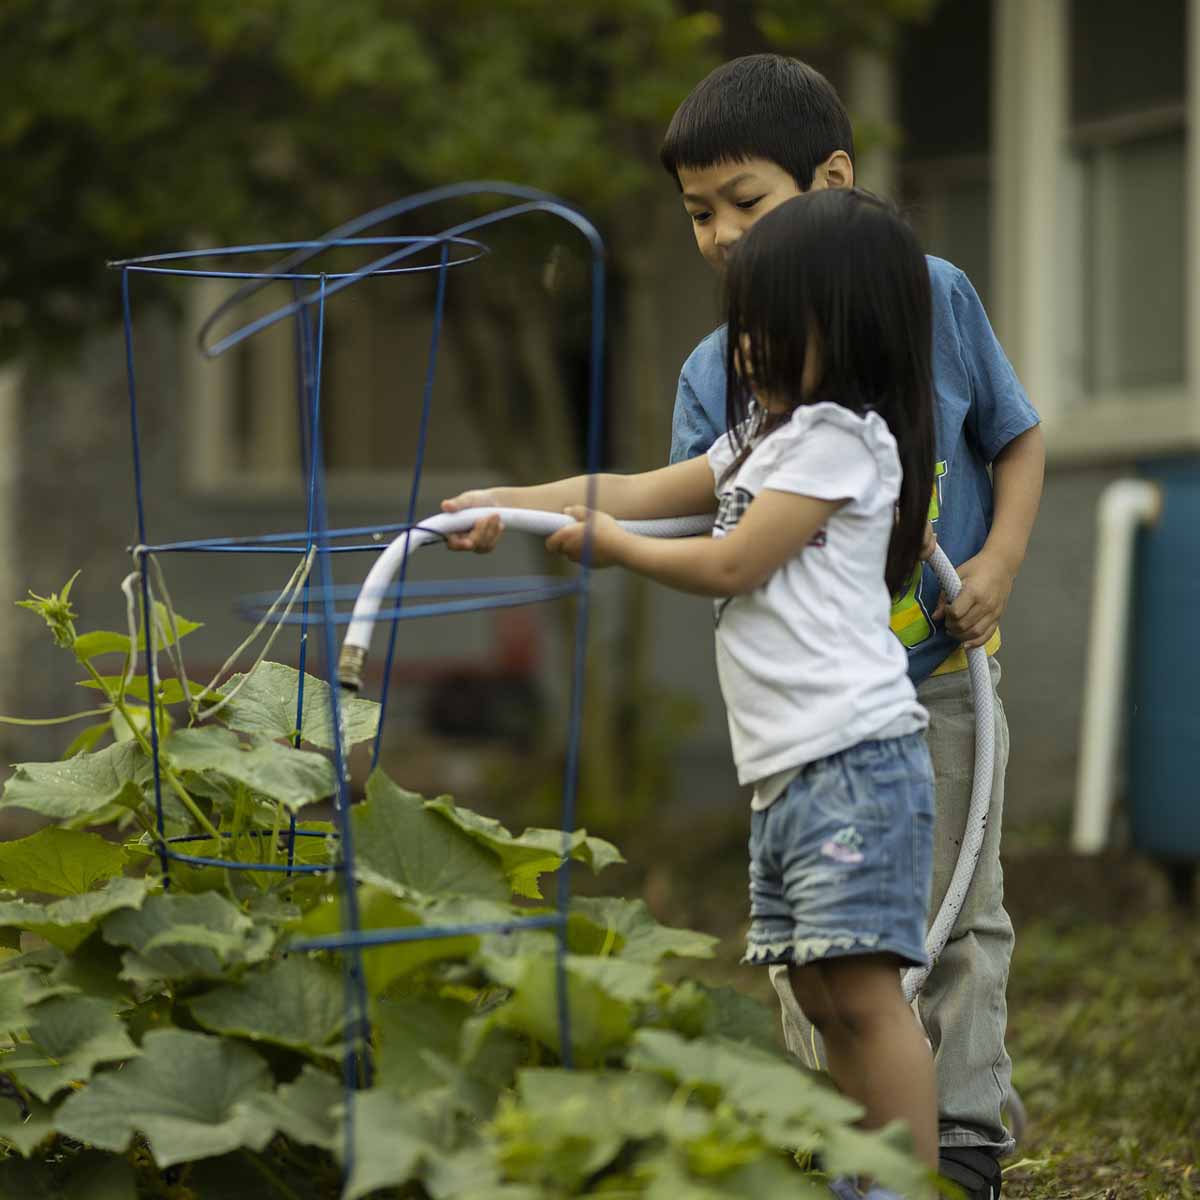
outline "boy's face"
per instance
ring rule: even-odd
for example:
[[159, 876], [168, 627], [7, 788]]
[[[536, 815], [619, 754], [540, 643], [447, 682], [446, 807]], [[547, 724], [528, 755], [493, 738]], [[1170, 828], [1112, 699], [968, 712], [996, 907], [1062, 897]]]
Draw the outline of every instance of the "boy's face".
[[[738, 162], [725, 161], [701, 168], [679, 168], [677, 172], [684, 206], [690, 217], [698, 249], [711, 266], [721, 272], [734, 244], [759, 218], [785, 201], [801, 193], [795, 179], [782, 167], [768, 159], [752, 158]], [[844, 152], [838, 151], [815, 171], [811, 190], [853, 184], [852, 166]]]

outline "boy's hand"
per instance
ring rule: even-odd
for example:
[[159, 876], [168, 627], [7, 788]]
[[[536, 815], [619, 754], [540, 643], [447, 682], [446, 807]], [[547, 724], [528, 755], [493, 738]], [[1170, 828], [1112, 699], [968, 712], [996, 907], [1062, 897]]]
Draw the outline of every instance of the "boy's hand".
[[[472, 551], [476, 553], [489, 553], [494, 549], [503, 531], [503, 526], [498, 514], [479, 519], [470, 531], [463, 533], [452, 533], [447, 536], [448, 549], [459, 551]], [[484, 490], [471, 490], [442, 501], [441, 507], [444, 512], [455, 512], [476, 507], [499, 507], [494, 493]]]
[[1000, 561], [981, 552], [956, 568], [964, 586], [955, 601], [947, 608], [943, 593], [933, 614], [935, 620], [945, 617], [947, 631], [968, 649], [981, 647], [991, 638], [1006, 607], [1014, 581], [1014, 573]]
[[583, 506], [569, 506], [563, 511], [574, 519], [575, 524], [566, 526], [550, 536], [545, 543], [547, 551], [564, 554], [571, 562], [579, 563], [582, 558], [585, 539], [590, 522], [592, 530], [591, 565], [597, 567], [614, 566], [619, 560], [615, 552], [621, 540], [628, 535], [610, 515], [590, 510]]

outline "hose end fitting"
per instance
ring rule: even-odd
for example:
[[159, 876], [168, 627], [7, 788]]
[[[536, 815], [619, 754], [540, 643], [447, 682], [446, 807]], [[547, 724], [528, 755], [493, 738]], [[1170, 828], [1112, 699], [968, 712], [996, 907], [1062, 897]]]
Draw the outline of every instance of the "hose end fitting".
[[343, 688], [357, 693], [361, 689], [363, 672], [366, 656], [366, 649], [361, 647], [343, 643], [338, 662], [338, 671], [339, 683]]

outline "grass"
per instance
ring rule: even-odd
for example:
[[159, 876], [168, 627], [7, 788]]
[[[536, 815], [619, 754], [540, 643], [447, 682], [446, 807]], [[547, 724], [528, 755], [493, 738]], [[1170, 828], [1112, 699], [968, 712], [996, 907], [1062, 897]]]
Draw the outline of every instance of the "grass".
[[1008, 1047], [1014, 1061], [1014, 1081], [1030, 1113], [1031, 1127], [1016, 1162], [1006, 1170], [1006, 1195], [1016, 1200], [1182, 1200], [1200, 1195], [1200, 923], [1157, 913], [1134, 914], [1113, 923], [1044, 919], [1020, 930], [1010, 978]]

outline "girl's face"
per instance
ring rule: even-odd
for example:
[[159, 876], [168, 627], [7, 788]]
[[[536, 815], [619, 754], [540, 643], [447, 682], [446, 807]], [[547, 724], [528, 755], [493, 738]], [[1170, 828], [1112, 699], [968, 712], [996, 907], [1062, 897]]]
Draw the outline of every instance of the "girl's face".
[[810, 331], [807, 339], [800, 397], [785, 396], [763, 390], [755, 384], [749, 335], [741, 334], [737, 364], [740, 375], [747, 381], [759, 404], [769, 412], [775, 414], [786, 414], [810, 397], [820, 382], [820, 359], [816, 336]]

